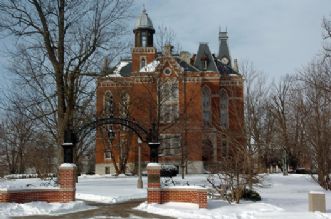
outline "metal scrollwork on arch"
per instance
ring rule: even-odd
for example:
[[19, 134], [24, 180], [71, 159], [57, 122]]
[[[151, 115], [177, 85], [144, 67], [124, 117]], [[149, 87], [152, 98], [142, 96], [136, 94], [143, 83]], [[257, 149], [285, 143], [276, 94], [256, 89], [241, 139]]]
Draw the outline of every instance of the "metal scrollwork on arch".
[[144, 142], [148, 142], [150, 140], [151, 130], [148, 131], [137, 123], [136, 121], [122, 118], [114, 117], [110, 117], [102, 118], [98, 118], [94, 121], [86, 124], [81, 127], [77, 132], [77, 134], [80, 134], [87, 133], [101, 126], [111, 124], [118, 124], [127, 127], [136, 133], [140, 139]]

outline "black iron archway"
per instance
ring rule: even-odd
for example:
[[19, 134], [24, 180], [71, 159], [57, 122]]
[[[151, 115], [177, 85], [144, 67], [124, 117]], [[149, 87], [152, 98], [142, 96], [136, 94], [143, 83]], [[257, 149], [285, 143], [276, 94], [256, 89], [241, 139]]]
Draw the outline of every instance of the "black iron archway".
[[155, 123], [153, 123], [151, 128], [148, 131], [136, 122], [128, 119], [113, 117], [108, 117], [106, 118], [99, 118], [94, 121], [87, 123], [83, 125], [76, 131], [70, 129], [66, 129], [64, 135], [64, 142], [62, 145], [64, 153], [64, 163], [73, 163], [73, 150], [77, 141], [76, 135], [81, 134], [87, 133], [101, 126], [106, 125], [118, 124], [127, 127], [136, 133], [137, 135], [142, 141], [147, 143], [150, 148], [150, 162], [158, 162], [158, 149], [160, 145], [158, 137], [158, 132]]

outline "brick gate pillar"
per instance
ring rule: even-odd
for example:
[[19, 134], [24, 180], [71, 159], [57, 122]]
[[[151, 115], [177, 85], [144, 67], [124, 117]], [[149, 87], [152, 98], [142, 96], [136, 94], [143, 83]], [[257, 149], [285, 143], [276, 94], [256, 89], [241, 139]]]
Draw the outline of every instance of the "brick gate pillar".
[[59, 177], [58, 182], [60, 186], [60, 201], [63, 202], [75, 201], [76, 183], [76, 164], [71, 164], [65, 163], [60, 165], [59, 170]]
[[161, 167], [160, 164], [156, 163], [150, 163], [147, 165], [148, 183], [148, 188], [147, 199], [148, 203], [156, 203], [161, 204], [161, 199], [160, 172]]

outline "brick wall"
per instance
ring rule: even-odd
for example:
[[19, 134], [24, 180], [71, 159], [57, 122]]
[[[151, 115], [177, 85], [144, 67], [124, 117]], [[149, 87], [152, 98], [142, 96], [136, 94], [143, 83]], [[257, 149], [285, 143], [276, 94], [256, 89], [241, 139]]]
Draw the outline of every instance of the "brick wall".
[[195, 186], [193, 187], [181, 187], [161, 188], [160, 181], [160, 165], [156, 164], [147, 164], [148, 184], [148, 190], [147, 199], [148, 203], [156, 203], [160, 204], [168, 202], [179, 202], [194, 203], [199, 205], [199, 208], [208, 208], [207, 195], [207, 189], [200, 187]]
[[0, 202], [8, 202], [25, 203], [35, 201], [58, 202], [67, 202], [75, 200], [76, 182], [76, 167], [73, 165], [61, 165], [59, 169], [59, 187], [50, 189], [45, 188], [35, 189], [14, 190], [0, 191]]

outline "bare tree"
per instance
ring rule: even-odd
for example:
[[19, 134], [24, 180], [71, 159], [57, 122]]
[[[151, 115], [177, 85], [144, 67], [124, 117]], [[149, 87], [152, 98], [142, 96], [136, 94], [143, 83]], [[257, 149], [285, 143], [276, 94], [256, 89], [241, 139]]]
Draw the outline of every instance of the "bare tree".
[[327, 58], [331, 58], [331, 40], [331, 20], [326, 17], [324, 17], [322, 23], [323, 36], [324, 44], [323, 48], [325, 53], [324, 52], [324, 57]]
[[85, 76], [98, 72], [101, 58], [110, 53], [115, 56], [117, 52], [126, 48], [125, 43], [120, 40], [126, 32], [125, 20], [129, 17], [129, 10], [132, 0], [101, 0], [97, 1], [79, 0], [68, 1], [62, 0], [54, 1], [50, 0], [46, 1], [36, 0], [26, 1], [6, 0], [0, 2], [0, 29], [5, 33], [17, 38], [17, 50], [11, 53], [13, 62], [12, 70], [19, 78], [21, 84], [27, 93], [26, 98], [30, 103], [21, 107], [34, 110], [28, 115], [34, 120], [39, 120], [52, 134], [58, 144], [63, 142], [64, 129], [73, 129], [80, 125], [80, 116], [85, 114], [82, 109], [88, 108], [94, 93], [93, 81]]
[[283, 171], [284, 175], [288, 175], [288, 157], [290, 152], [289, 131], [288, 125], [289, 121], [290, 97], [290, 93], [293, 79], [292, 79], [287, 75], [286, 77], [279, 81], [277, 85], [274, 86], [274, 89], [271, 103], [272, 107], [272, 111], [274, 116], [277, 123], [276, 127], [278, 131], [278, 140], [277, 144], [279, 145], [283, 152], [283, 156], [282, 160], [283, 162]]
[[265, 156], [266, 148], [269, 143], [267, 139], [271, 132], [268, 121], [268, 105], [269, 91], [268, 84], [263, 74], [255, 69], [252, 63], [244, 62], [240, 67], [245, 79], [245, 124], [246, 146], [248, 159], [248, 172], [251, 177], [248, 177], [249, 185], [252, 190], [252, 185], [253, 177], [257, 172], [262, 170], [261, 165], [263, 163]]
[[165, 45], [166, 45], [170, 44], [174, 46], [174, 51], [175, 53], [179, 53], [181, 50], [181, 46], [179, 42], [177, 41], [175, 32], [169, 27], [164, 25], [161, 25], [157, 27], [155, 38], [156, 49], [159, 51], [163, 51]]
[[305, 132], [306, 142], [308, 152], [311, 159], [312, 168], [316, 170], [318, 175], [317, 181], [322, 187], [327, 188], [326, 180], [331, 168], [330, 164], [331, 158], [331, 142], [328, 136], [330, 136], [331, 120], [331, 107], [330, 90], [328, 89], [330, 86], [330, 65], [326, 62], [322, 62], [317, 60], [306, 67], [300, 74], [300, 80], [303, 82], [302, 87], [302, 91], [304, 94], [304, 102], [305, 124], [304, 128]]

